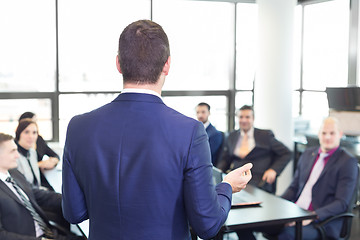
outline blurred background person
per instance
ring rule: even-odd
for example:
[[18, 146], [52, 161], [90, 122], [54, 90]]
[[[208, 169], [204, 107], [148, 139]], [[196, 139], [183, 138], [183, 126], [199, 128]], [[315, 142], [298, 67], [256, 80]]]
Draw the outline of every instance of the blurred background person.
[[[81, 237], [76, 236], [69, 231], [69, 225], [62, 216], [61, 199], [61, 194], [50, 191], [46, 191], [32, 186], [16, 168], [18, 165], [17, 161], [19, 154], [17, 150], [17, 146], [14, 142], [12, 136], [6, 134], [0, 133], [0, 222], [0, 239], [5, 240], [44, 240], [48, 239], [67, 240], [84, 239]], [[61, 226], [55, 228], [51, 225], [49, 221], [55, 222]], [[48, 218], [51, 211], [53, 218]]]
[[[304, 209], [315, 212], [319, 217], [314, 220], [304, 220], [302, 234], [304, 239], [319, 239], [320, 235], [315, 226], [317, 222], [347, 211], [356, 187], [358, 178], [358, 172], [357, 159], [340, 146], [340, 141], [342, 136], [342, 132], [339, 128], [338, 120], [336, 118], [328, 117], [323, 122], [318, 134], [320, 146], [310, 147], [301, 155], [293, 181], [289, 187], [282, 196], [284, 198], [295, 203]], [[342, 227], [343, 219], [338, 219], [323, 225], [328, 239], [339, 239], [340, 233]], [[295, 223], [287, 225], [278, 238], [281, 239], [294, 239], [295, 235]]]
[[20, 120], [16, 132], [15, 141], [18, 147], [18, 150], [20, 154], [18, 160], [17, 159], [18, 165], [18, 170], [24, 175], [28, 182], [37, 187], [43, 186], [49, 189], [53, 190], [50, 184], [46, 181], [42, 181], [41, 177], [41, 173], [40, 169], [38, 165], [38, 158], [37, 153], [35, 149], [36, 143], [38, 136], [38, 127], [36, 123], [28, 117], [24, 119]]
[[[55, 151], [51, 149], [39, 133], [38, 132], [38, 136], [36, 142], [35, 148], [37, 153], [38, 161], [38, 165], [41, 170], [53, 169], [58, 163], [60, 159], [58, 155]], [[25, 118], [29, 118], [33, 120], [35, 122], [37, 122], [37, 118], [35, 114], [31, 112], [25, 112], [19, 117], [19, 121]], [[44, 156], [48, 156], [50, 158], [45, 159], [44, 158], [43, 160]]]
[[204, 102], [202, 102], [198, 104], [196, 108], [196, 112], [197, 120], [203, 123], [204, 126], [208, 137], [211, 153], [212, 163], [215, 167], [217, 164], [219, 155], [220, 155], [222, 145], [224, 138], [224, 134], [220, 131], [219, 131], [209, 122], [210, 110], [210, 105]]
[[238, 116], [240, 129], [234, 131], [230, 133], [226, 140], [222, 154], [217, 167], [224, 172], [226, 172], [237, 168], [248, 162], [253, 163], [252, 174], [253, 177], [249, 183], [259, 187], [271, 193], [276, 193], [276, 180], [291, 158], [291, 152], [283, 143], [276, 139], [272, 131], [263, 129], [254, 128], [254, 111], [252, 106], [245, 105], [239, 109], [237, 116]]
[[[52, 169], [56, 167], [59, 162], [60, 157], [59, 156], [55, 151], [51, 149], [39, 133], [39, 129], [37, 132], [37, 137], [36, 142], [33, 147], [36, 151], [37, 161], [38, 168], [40, 169], [40, 176], [41, 186], [43, 186], [51, 190], [54, 190], [52, 186], [49, 183], [43, 173], [43, 171]], [[30, 119], [34, 122], [36, 123], [37, 122], [37, 118], [35, 114], [31, 112], [24, 112], [19, 118], [19, 122], [24, 119]]]

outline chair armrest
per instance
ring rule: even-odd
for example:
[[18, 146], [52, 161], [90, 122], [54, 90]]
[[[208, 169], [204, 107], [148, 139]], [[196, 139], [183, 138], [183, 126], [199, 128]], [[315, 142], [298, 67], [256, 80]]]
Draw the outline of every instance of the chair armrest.
[[346, 218], [353, 217], [356, 215], [346, 212], [348, 213], [344, 213], [336, 215], [332, 217], [328, 218], [323, 221], [319, 222], [315, 224], [314, 225], [316, 229], [320, 232], [321, 238], [322, 239], [326, 239], [326, 234], [323, 226], [328, 223], [336, 219], [341, 218]]
[[[67, 236], [77, 236], [76, 234], [67, 229], [66, 229], [57, 223], [53, 221], [49, 221], [51, 226], [58, 230], [58, 232], [59, 232]], [[78, 236], [79, 240], [82, 237], [84, 239], [88, 239], [85, 236]]]
[[355, 215], [351, 213], [341, 213], [343, 214], [339, 214], [326, 219], [323, 221], [319, 222], [316, 224], [315, 225], [316, 228], [321, 227], [330, 222], [336, 219], [344, 217], [354, 217]]

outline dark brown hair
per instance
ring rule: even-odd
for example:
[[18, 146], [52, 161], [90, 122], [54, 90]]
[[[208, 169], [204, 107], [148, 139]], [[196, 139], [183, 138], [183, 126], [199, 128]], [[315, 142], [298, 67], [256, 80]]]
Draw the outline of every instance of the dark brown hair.
[[26, 118], [32, 118], [36, 115], [32, 112], [25, 112], [19, 117], [19, 121]]
[[20, 135], [30, 124], [35, 124], [38, 130], [38, 127], [36, 123], [32, 119], [28, 118], [23, 118], [25, 119], [20, 120], [18, 126], [16, 130], [16, 135], [15, 139], [18, 141], [19, 141]]
[[210, 110], [210, 105], [204, 102], [199, 103], [197, 106], [206, 106], [209, 112]]
[[160, 25], [150, 20], [140, 20], [135, 22], [134, 22], [127, 26], [120, 35], [119, 42], [118, 56], [124, 82], [142, 84], [152, 84], [156, 83], [170, 54], [169, 42], [166, 34]]
[[238, 111], [238, 112], [244, 110], [251, 110], [252, 112], [253, 118], [254, 116], [254, 110], [252, 106], [248, 105], [243, 105]]
[[13, 140], [13, 137], [10, 135], [2, 133], [0, 133], [0, 148], [2, 144], [7, 141]]

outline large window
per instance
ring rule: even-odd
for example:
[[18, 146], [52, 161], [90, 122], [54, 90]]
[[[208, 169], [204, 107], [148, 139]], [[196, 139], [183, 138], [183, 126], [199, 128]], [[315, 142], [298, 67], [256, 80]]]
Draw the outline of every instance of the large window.
[[[230, 1], [141, 0], [123, 1], [113, 0], [95, 1], [16, 0], [0, 1], [0, 108], [0, 131], [14, 133], [19, 115], [25, 111], [33, 111], [38, 115], [40, 132], [45, 138], [63, 142], [68, 122], [74, 115], [91, 110], [113, 100], [122, 88], [122, 77], [117, 71], [115, 63], [119, 35], [126, 25], [138, 19], [152, 19], [161, 24], [167, 33], [170, 41], [172, 65], [163, 90], [164, 101], [171, 107], [191, 117], [195, 117], [195, 106], [200, 102], [208, 102], [212, 108], [211, 120], [219, 130], [228, 131], [237, 126], [234, 116], [235, 110], [245, 104], [253, 105], [253, 82], [256, 76], [257, 54], [257, 4], [248, 0]], [[349, 49], [352, 42], [348, 35], [357, 36], [357, 28], [349, 28], [349, 19], [354, 17], [354, 9], [349, 8], [351, 0], [316, 1], [300, 0], [296, 12], [295, 41], [295, 69], [293, 79], [294, 92], [293, 97], [293, 116], [308, 119], [320, 119], [328, 114], [328, 108], [325, 87], [342, 87], [348, 85], [349, 65]], [[315, 121], [311, 127], [316, 129], [319, 121]], [[356, 17], [360, 9], [356, 9], [355, 13]]]
[[0, 1], [0, 30], [1, 34], [0, 41], [0, 92], [49, 92], [55, 90], [56, 68], [56, 33], [55, 0], [13, 0], [11, 1]]
[[234, 29], [234, 4], [221, 2], [191, 1], [176, 0], [172, 1], [164, 0], [153, 0], [153, 19], [163, 27], [169, 37], [172, 63], [169, 75], [164, 86], [164, 90], [225, 90], [229, 89], [229, 83], [233, 79], [234, 51], [235, 42]]
[[52, 139], [52, 133], [51, 110], [51, 99], [0, 99], [0, 127], [2, 132], [9, 134], [14, 135], [16, 129], [18, 124], [18, 120], [21, 114], [28, 111], [36, 113], [37, 117], [37, 121], [40, 135], [46, 139]]
[[178, 97], [164, 97], [163, 99], [165, 104], [170, 107], [178, 111], [183, 114], [196, 119], [196, 107], [198, 103], [202, 102], [206, 102], [211, 106], [209, 120], [218, 130], [226, 132], [227, 130], [227, 100], [225, 96], [200, 96], [192, 97], [194, 96], [188, 97], [180, 96]]
[[[348, 84], [348, 60], [349, 38], [349, 23], [350, 5], [349, 0], [336, 0], [324, 2], [304, 5], [297, 9], [297, 23], [302, 22], [303, 25], [297, 24], [296, 34], [298, 39], [302, 37], [302, 42], [297, 42], [298, 49], [294, 54], [301, 57], [295, 53], [302, 53], [302, 58], [300, 64], [301, 68], [295, 68], [299, 74], [295, 75], [295, 79], [299, 79], [295, 84], [300, 99], [299, 104], [300, 105], [298, 114], [303, 118], [311, 121], [311, 129], [317, 129], [323, 118], [327, 116], [329, 108], [325, 91], [325, 87], [346, 87]], [[299, 32], [303, 33], [300, 36]]]
[[118, 45], [118, 41], [121, 31], [125, 28], [127, 24], [139, 19], [150, 19], [150, 0], [141, 0], [123, 1], [113, 0], [97, 1], [78, 0], [74, 1], [59, 1], [59, 78], [60, 83], [59, 86], [60, 91], [65, 91], [69, 92], [78, 91], [113, 91], [122, 89], [122, 78], [116, 68], [116, 58]]

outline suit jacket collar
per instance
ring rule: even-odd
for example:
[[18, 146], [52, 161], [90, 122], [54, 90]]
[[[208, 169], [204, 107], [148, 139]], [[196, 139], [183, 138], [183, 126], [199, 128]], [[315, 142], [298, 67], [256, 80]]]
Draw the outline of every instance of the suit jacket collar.
[[[17, 202], [22, 205], [24, 204], [21, 201], [9, 187], [2, 181], [0, 181], [0, 188], [4, 193], [8, 195], [12, 198]], [[21, 189], [27, 194], [24, 190], [22, 186], [17, 182]]]
[[[328, 161], [320, 175], [318, 179], [318, 180], [329, 171], [332, 167], [332, 166], [336, 165], [339, 159], [339, 155], [341, 154], [341, 150], [339, 147], [330, 157]], [[318, 153], [319, 148], [314, 148], [311, 153], [310, 161], [309, 162], [305, 167], [304, 172], [306, 173], [305, 176], [309, 176], [312, 168], [316, 159], [317, 159]], [[303, 183], [306, 184], [306, 183], [307, 182]]]
[[113, 102], [125, 101], [129, 101], [146, 102], [150, 102], [155, 103], [164, 104], [162, 100], [158, 97], [154, 95], [142, 93], [121, 93], [123, 94], [119, 94], [118, 97], [113, 100]]
[[255, 128], [254, 129], [254, 135], [255, 143], [255, 147], [265, 148], [269, 148], [268, 144], [263, 141], [266, 140], [262, 137], [261, 136], [259, 129]]
[[337, 165], [339, 160], [339, 156], [341, 153], [340, 146], [330, 157], [324, 168], [319, 177], [319, 179], [329, 171], [332, 167], [332, 166]]

